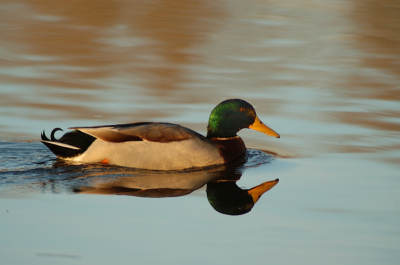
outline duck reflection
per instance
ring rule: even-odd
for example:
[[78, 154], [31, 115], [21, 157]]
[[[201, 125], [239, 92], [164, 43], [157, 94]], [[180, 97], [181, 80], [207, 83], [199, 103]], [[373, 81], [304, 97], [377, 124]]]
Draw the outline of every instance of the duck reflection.
[[83, 186], [78, 188], [74, 188], [74, 192], [86, 194], [119, 195], [124, 195], [140, 197], [150, 197], [155, 198], [174, 197], [187, 195], [200, 188], [210, 181], [216, 178], [216, 174], [208, 172], [198, 171], [200, 172], [179, 172], [157, 173], [149, 172], [144, 174], [133, 171], [129, 170], [127, 173], [125, 170], [124, 174], [129, 176], [117, 177], [110, 177], [104, 176], [98, 177], [91, 175], [85, 177], [97, 177], [88, 182], [88, 186]]
[[234, 215], [241, 215], [249, 212], [262, 195], [276, 185], [280, 181], [277, 179], [272, 181], [268, 181], [261, 184], [250, 189], [242, 189], [237, 186], [235, 181], [212, 181], [207, 184], [207, 197], [210, 204], [216, 211], [223, 214]]
[[279, 180], [268, 181], [249, 189], [243, 189], [237, 186], [237, 182], [242, 176], [245, 161], [240, 161], [234, 164], [205, 170], [186, 172], [166, 172], [140, 171], [129, 169], [118, 169], [120, 171], [89, 173], [77, 178], [84, 180], [84, 184], [77, 186], [75, 181], [72, 188], [74, 193], [89, 194], [116, 195], [124, 195], [140, 197], [150, 197], [154, 198], [173, 197], [188, 195], [194, 191], [199, 189], [206, 185], [206, 192], [209, 203], [219, 213], [231, 215], [241, 215], [249, 212], [262, 195], [277, 184]]

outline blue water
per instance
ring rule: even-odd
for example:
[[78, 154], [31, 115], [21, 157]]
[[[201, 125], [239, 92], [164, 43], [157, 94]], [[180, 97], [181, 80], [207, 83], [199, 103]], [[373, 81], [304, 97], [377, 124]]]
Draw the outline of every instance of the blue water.
[[[400, 257], [400, 119], [400, 92], [398, 16], [400, 5], [392, 1], [315, 1], [311, 3], [288, 1], [182, 1], [176, 0], [144, 1], [78, 1], [17, 1], [0, 3], [1, 45], [0, 58], [0, 264], [267, 264], [397, 264]], [[205, 135], [209, 113], [218, 103], [229, 98], [242, 98], [254, 106], [261, 120], [281, 135], [279, 140], [251, 130], [243, 130], [239, 133], [249, 150], [248, 160], [232, 166], [189, 172], [152, 172], [108, 166], [62, 163], [39, 140], [41, 131], [59, 127], [66, 131], [68, 127], [155, 121], [179, 123]], [[207, 183], [225, 180], [243, 191], [276, 178], [280, 182], [261, 197], [249, 213], [236, 216], [221, 214], [212, 207], [207, 194]]]

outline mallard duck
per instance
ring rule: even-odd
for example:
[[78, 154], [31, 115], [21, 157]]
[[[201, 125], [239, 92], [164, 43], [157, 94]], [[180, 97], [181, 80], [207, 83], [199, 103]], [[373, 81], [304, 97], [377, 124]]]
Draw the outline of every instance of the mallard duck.
[[230, 99], [222, 102], [213, 109], [209, 118], [206, 137], [190, 129], [176, 124], [166, 123], [144, 122], [101, 126], [83, 127], [69, 127], [74, 130], [63, 135], [59, 140], [53, 136], [61, 128], [56, 128], [52, 131], [50, 139], [46, 136], [44, 130], [41, 136], [42, 141], [58, 158], [86, 163], [98, 163], [154, 170], [180, 170], [192, 168], [200, 168], [229, 163], [243, 157], [246, 153], [246, 148], [244, 142], [236, 133], [242, 129], [250, 128], [278, 138], [279, 134], [261, 122], [252, 106], [246, 101], [239, 99]]

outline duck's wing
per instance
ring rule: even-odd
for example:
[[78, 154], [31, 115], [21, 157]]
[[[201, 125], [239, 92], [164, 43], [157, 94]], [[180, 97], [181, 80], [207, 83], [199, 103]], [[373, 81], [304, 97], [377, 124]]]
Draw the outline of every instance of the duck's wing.
[[205, 139], [205, 137], [196, 132], [182, 126], [176, 124], [164, 123], [159, 123], [144, 122], [140, 123], [122, 124], [101, 126], [85, 127], [72, 127], [68, 129], [75, 129], [99, 139], [109, 142], [143, 141], [160, 142], [166, 143], [170, 142], [187, 140], [196, 138]]

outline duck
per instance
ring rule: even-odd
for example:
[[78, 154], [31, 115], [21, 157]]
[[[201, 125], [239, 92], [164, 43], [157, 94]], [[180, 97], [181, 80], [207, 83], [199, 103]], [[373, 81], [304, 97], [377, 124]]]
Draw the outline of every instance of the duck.
[[48, 147], [59, 159], [81, 163], [100, 163], [106, 165], [111, 165], [152, 170], [184, 170], [198, 168], [204, 168], [231, 163], [245, 156], [247, 150], [243, 140], [237, 133], [241, 130], [247, 128], [262, 132], [270, 136], [280, 138], [279, 134], [267, 126], [259, 119], [253, 106], [249, 103], [241, 99], [228, 99], [218, 104], [211, 112], [207, 127], [207, 135], [205, 136], [181, 125], [162, 122], [140, 122], [124, 124], [82, 127], [70, 127], [71, 131], [56, 139], [54, 134], [62, 128], [56, 128], [51, 132], [50, 139], [46, 136], [45, 131], [42, 132], [40, 141]]

